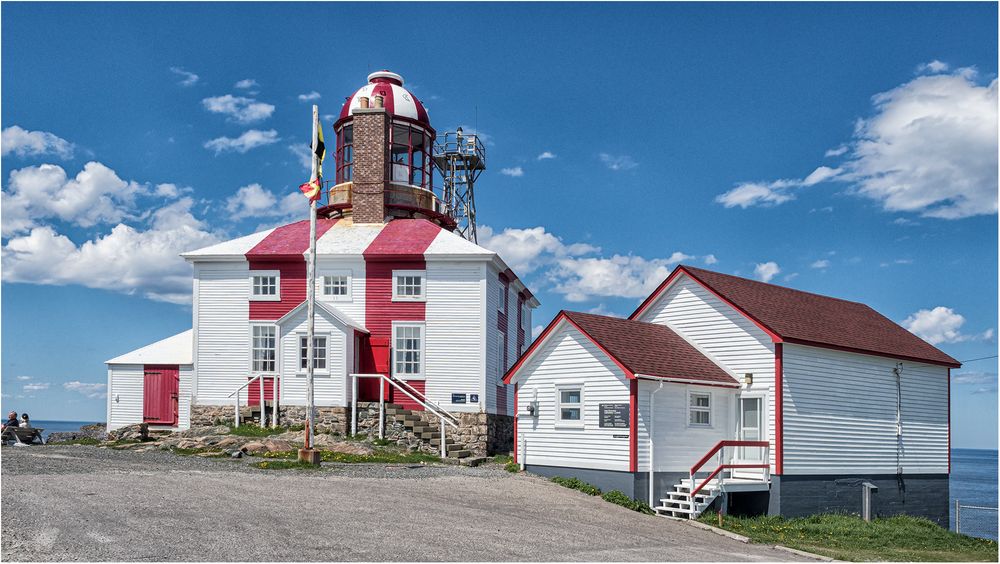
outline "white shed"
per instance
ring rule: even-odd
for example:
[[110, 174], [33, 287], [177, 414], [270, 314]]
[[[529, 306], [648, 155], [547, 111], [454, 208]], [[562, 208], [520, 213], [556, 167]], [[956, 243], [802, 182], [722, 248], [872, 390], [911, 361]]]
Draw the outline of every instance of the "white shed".
[[193, 330], [188, 330], [106, 361], [108, 368], [108, 390], [107, 427], [109, 431], [129, 425], [146, 422], [153, 428], [184, 429], [188, 427], [193, 369]]

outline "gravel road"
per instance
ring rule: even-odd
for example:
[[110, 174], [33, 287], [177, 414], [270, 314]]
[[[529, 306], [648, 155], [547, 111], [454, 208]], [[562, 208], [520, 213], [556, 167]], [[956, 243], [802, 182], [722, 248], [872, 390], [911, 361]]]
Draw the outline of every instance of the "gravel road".
[[116, 451], [87, 446], [47, 446], [22, 448], [4, 447], [0, 455], [3, 511], [2, 561], [126, 560], [225, 561], [685, 561], [790, 560], [796, 556], [764, 546], [749, 545], [667, 519], [642, 515], [535, 477], [509, 474], [494, 464], [475, 468], [440, 465], [325, 465], [321, 470], [259, 470], [243, 460], [184, 457], [166, 452]]

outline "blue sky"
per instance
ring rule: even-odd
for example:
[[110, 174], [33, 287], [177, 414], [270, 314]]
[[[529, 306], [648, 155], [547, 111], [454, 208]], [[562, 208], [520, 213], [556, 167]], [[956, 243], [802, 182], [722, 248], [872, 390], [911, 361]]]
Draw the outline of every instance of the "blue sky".
[[[333, 115], [373, 69], [392, 68], [427, 106], [436, 129], [475, 128], [488, 140], [489, 168], [476, 188], [483, 243], [501, 252], [543, 300], [535, 322], [543, 325], [561, 308], [627, 315], [678, 261], [867, 303], [962, 360], [997, 355], [997, 23], [996, 4], [369, 4], [2, 4], [3, 250], [2, 319], [2, 404], [42, 419], [103, 419], [104, 360], [190, 327], [189, 270], [175, 253], [306, 215], [302, 197], [287, 197], [306, 177], [301, 154], [308, 137], [310, 103]], [[953, 387], [955, 446], [997, 447], [997, 363], [989, 358], [957, 369]]]

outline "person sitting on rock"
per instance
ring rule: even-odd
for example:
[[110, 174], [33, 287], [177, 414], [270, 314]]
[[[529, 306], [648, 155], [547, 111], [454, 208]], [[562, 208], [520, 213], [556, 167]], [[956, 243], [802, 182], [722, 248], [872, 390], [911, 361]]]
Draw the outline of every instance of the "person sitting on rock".
[[22, 413], [21, 418], [20, 427], [29, 429], [33, 428], [30, 422], [29, 415], [26, 413]]
[[16, 411], [11, 411], [8, 415], [8, 420], [3, 424], [3, 428], [12, 427], [19, 427], [18, 415]]

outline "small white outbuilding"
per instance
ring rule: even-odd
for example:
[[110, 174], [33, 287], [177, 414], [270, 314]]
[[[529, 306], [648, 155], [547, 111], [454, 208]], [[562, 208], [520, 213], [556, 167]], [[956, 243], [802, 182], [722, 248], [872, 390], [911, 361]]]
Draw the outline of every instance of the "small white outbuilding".
[[193, 368], [193, 330], [188, 330], [178, 334], [106, 361], [108, 368], [108, 388], [107, 427], [109, 431], [129, 425], [145, 422], [153, 428], [188, 429]]

